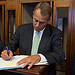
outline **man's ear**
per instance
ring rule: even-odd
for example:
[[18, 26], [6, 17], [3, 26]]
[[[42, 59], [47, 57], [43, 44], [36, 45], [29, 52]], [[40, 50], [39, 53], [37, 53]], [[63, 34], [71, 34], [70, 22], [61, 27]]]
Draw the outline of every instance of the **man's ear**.
[[34, 16], [34, 12], [33, 10], [33, 14]]

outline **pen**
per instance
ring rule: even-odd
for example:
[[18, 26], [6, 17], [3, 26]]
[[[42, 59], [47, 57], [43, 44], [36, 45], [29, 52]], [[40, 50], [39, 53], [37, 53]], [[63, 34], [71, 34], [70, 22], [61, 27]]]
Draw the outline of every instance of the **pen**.
[[9, 56], [9, 51], [8, 47], [6, 47], [8, 56]]

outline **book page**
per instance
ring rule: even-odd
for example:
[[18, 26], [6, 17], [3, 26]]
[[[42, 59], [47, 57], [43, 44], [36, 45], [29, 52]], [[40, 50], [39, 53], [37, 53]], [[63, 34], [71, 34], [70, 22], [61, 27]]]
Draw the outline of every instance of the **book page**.
[[[0, 70], [8, 69], [21, 68], [23, 64], [22, 64], [18, 66], [16, 64], [17, 62], [26, 57], [28, 56], [26, 55], [16, 55], [18, 56], [14, 56], [9, 60], [3, 60], [0, 56]], [[46, 62], [40, 62], [36, 64], [34, 65], [48, 65], [48, 63]]]

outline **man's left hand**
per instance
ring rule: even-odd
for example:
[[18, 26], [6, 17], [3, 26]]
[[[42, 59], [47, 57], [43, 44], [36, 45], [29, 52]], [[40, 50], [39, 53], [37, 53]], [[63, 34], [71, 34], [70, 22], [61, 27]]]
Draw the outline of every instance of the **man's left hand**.
[[[18, 66], [22, 64], [25, 64], [21, 67], [24, 68], [25, 66], [29, 65], [28, 67], [29, 70], [34, 64], [38, 63], [41, 60], [41, 57], [39, 55], [36, 54], [36, 55], [28, 56], [28, 57], [24, 58], [23, 59], [17, 62], [17, 64]], [[30, 65], [29, 64], [30, 64]]]

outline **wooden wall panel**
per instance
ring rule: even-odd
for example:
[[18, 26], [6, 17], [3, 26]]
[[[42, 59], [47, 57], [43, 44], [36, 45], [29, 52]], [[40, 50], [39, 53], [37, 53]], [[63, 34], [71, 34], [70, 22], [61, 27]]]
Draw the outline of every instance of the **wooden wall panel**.
[[4, 24], [5, 19], [4, 14], [4, 5], [2, 5], [2, 41], [5, 42], [5, 34], [4, 32], [5, 26], [4, 27], [5, 22]]
[[19, 4], [19, 0], [7, 0], [5, 6], [5, 45], [8, 41], [8, 33], [9, 35], [8, 30], [8, 19], [7, 21], [8, 17], [8, 11], [10, 10], [14, 10], [15, 12], [15, 23], [16, 29], [21, 23], [21, 4]]
[[72, 67], [72, 63], [73, 55], [75, 51], [75, 0], [70, 0], [69, 3], [70, 1], [69, 13], [68, 26], [68, 36], [67, 49], [67, 75], [71, 75]]

